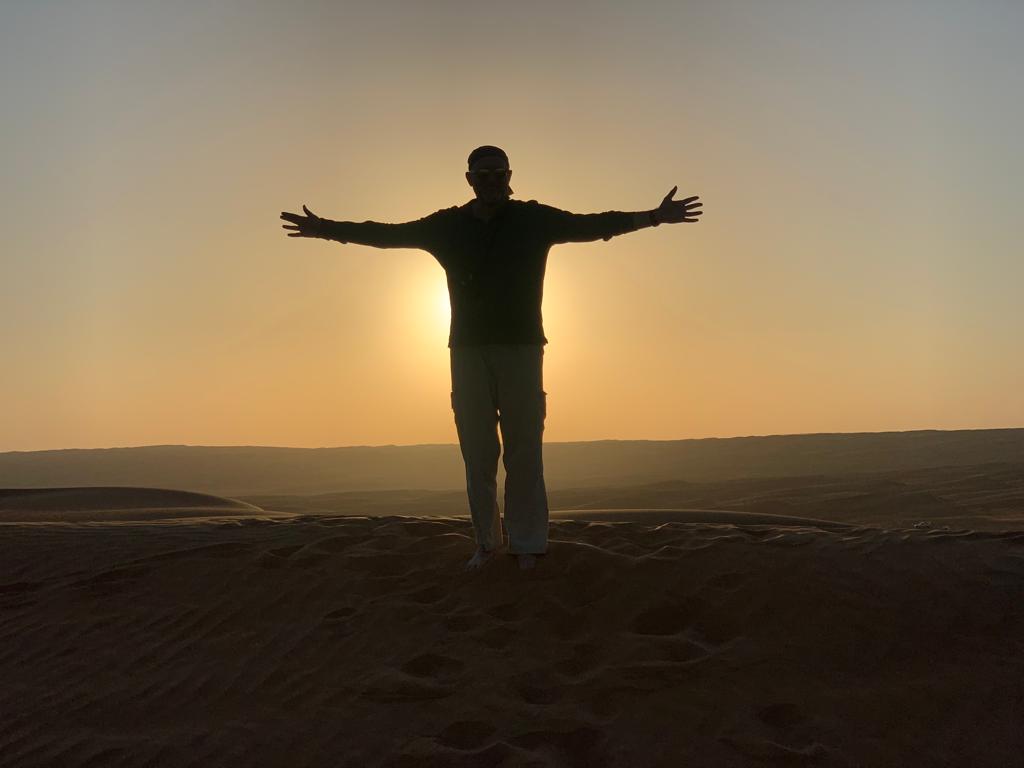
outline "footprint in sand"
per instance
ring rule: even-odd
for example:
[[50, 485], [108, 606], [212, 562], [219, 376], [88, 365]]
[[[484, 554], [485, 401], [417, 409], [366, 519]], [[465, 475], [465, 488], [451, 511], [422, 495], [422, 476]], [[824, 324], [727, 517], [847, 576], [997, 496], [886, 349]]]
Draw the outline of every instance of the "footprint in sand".
[[449, 697], [458, 691], [455, 687], [440, 683], [432, 679], [420, 679], [402, 671], [389, 668], [380, 674], [359, 694], [359, 698], [380, 703], [425, 701]]
[[437, 734], [436, 739], [439, 743], [450, 748], [461, 750], [473, 750], [481, 747], [488, 742], [495, 732], [495, 727], [483, 721], [471, 721], [459, 721], [451, 724]]
[[450, 595], [449, 591], [438, 585], [430, 585], [414, 591], [405, 595], [412, 602], [423, 605], [435, 604], [443, 600]]
[[509, 628], [504, 626], [490, 628], [476, 635], [475, 639], [482, 644], [490, 648], [499, 650], [507, 648], [511, 644], [511, 639]]
[[552, 704], [562, 697], [562, 689], [557, 681], [543, 669], [519, 675], [513, 682], [513, 687], [518, 696], [526, 703], [538, 705]]
[[711, 655], [704, 646], [682, 637], [679, 642], [668, 647], [667, 652], [669, 660], [676, 662], [692, 662], [707, 658]]
[[330, 622], [342, 621], [347, 619], [356, 613], [356, 608], [349, 606], [344, 606], [329, 613], [324, 616], [323, 621]]
[[[537, 753], [538, 765], [598, 766], [609, 764], [603, 754], [607, 735], [603, 730], [588, 725], [584, 725], [568, 731], [561, 731], [549, 729], [540, 729], [521, 734], [507, 739], [507, 743], [515, 747]], [[554, 760], [543, 759], [552, 752], [557, 756]]]
[[390, 668], [383, 670], [360, 695], [361, 698], [378, 702], [411, 702], [445, 698], [457, 692], [455, 679], [465, 666], [461, 660], [439, 654], [423, 653], [407, 661], [398, 669]]
[[738, 632], [732, 620], [708, 602], [695, 599], [685, 600], [662, 600], [647, 608], [635, 617], [631, 628], [634, 633], [644, 635], [684, 635], [698, 645], [710, 649], [715, 649], [735, 638]]
[[413, 658], [400, 667], [401, 671], [416, 677], [432, 678], [449, 677], [461, 672], [465, 665], [462, 661], [451, 657], [429, 653], [425, 653]]
[[489, 609], [485, 612], [490, 616], [504, 622], [513, 622], [518, 620], [520, 616], [520, 606], [516, 603], [506, 603]]
[[444, 621], [446, 629], [451, 632], [461, 633], [475, 629], [481, 625], [482, 617], [476, 613], [465, 613], [445, 617]]
[[783, 702], [762, 707], [756, 711], [757, 718], [762, 722], [776, 729], [790, 729], [804, 722], [806, 718], [800, 709], [794, 704], [787, 702]]
[[728, 591], [734, 591], [747, 582], [749, 578], [749, 574], [740, 572], [728, 572], [716, 576], [707, 582], [709, 586], [716, 587]]
[[572, 651], [573, 655], [569, 658], [558, 662], [554, 665], [554, 670], [564, 676], [572, 678], [582, 676], [593, 670], [597, 667], [597, 646], [592, 643], [581, 643], [573, 644]]

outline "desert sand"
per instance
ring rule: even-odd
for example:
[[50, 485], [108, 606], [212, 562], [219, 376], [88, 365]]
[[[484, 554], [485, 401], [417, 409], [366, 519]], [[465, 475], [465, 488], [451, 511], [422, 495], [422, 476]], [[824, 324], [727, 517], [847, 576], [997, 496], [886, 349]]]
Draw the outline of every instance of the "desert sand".
[[475, 546], [468, 517], [300, 513], [170, 489], [77, 488], [0, 493], [0, 765], [7, 766], [841, 766], [1019, 766], [1024, 739], [1024, 532], [927, 526], [874, 527], [831, 520], [699, 508], [552, 511], [549, 551], [532, 571], [519, 571], [512, 556], [498, 556], [476, 573], [462, 569]]

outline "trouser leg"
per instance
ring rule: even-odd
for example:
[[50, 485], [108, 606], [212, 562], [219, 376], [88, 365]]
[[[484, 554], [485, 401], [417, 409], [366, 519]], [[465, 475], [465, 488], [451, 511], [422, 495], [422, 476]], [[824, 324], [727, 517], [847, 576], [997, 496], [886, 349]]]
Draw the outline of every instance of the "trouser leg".
[[452, 383], [451, 400], [460, 446], [466, 469], [466, 479], [471, 518], [477, 545], [484, 550], [494, 550], [502, 544], [502, 532], [497, 497], [497, 468], [500, 449], [497, 433], [498, 417], [496, 399], [496, 387], [493, 371], [481, 347], [451, 347], [451, 373]]
[[509, 535], [509, 553], [515, 553], [546, 554], [548, 539], [549, 511], [543, 472], [542, 442], [546, 412], [546, 393], [543, 388], [543, 345], [495, 345], [494, 357], [497, 374], [497, 400], [504, 453], [503, 460], [506, 473], [504, 501], [505, 527]]

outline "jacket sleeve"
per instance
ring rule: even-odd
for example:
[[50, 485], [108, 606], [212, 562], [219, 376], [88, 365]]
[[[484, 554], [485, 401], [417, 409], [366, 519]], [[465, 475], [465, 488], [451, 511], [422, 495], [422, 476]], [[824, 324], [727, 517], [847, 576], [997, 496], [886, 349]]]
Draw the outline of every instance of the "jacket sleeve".
[[371, 221], [359, 222], [324, 220], [330, 239], [346, 243], [352, 243], [381, 248], [403, 248], [433, 250], [440, 236], [441, 216], [439, 211], [419, 219], [401, 223], [386, 223]]
[[570, 212], [540, 203], [536, 203], [536, 213], [539, 227], [543, 233], [546, 241], [552, 244], [571, 242], [587, 242], [601, 239], [606, 241], [615, 236], [637, 230], [631, 212], [611, 211], [583, 214]]

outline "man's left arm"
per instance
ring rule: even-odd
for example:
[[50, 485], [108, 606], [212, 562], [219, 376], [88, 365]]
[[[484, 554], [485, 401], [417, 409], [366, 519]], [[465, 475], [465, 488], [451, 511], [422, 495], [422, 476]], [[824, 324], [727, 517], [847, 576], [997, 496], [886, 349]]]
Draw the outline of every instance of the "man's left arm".
[[543, 225], [547, 230], [548, 240], [553, 243], [586, 242], [599, 239], [608, 240], [612, 237], [663, 223], [696, 222], [702, 213], [698, 195], [681, 200], [671, 200], [678, 187], [673, 187], [657, 209], [635, 212], [609, 211], [603, 213], [583, 214], [572, 213], [538, 203]]

